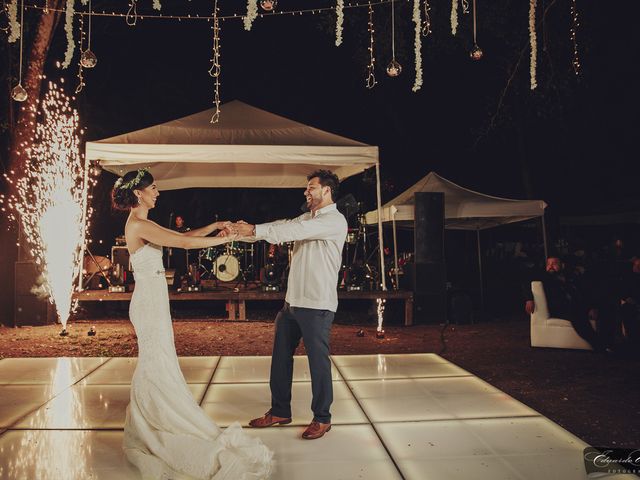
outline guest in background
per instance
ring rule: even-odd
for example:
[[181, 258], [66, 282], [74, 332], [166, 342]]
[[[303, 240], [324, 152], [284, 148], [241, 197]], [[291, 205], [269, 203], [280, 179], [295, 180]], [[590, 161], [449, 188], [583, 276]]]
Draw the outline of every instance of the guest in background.
[[[558, 257], [551, 256], [547, 259], [545, 272], [530, 279], [542, 281], [549, 310], [551, 316], [568, 320], [572, 323], [576, 333], [590, 344], [595, 351], [604, 351], [604, 345], [589, 321], [590, 313], [589, 304], [579, 283], [571, 272], [566, 270], [564, 262]], [[529, 314], [534, 313], [535, 305], [529, 282], [524, 292], [526, 300], [525, 311]]]

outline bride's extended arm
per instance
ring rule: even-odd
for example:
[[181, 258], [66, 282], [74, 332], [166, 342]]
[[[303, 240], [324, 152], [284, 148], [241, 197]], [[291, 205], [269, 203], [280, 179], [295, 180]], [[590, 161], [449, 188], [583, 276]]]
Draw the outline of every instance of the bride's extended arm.
[[184, 235], [189, 236], [194, 236], [201, 237], [206, 236], [210, 234], [216, 230], [220, 230], [225, 228], [225, 222], [215, 222], [205, 226], [185, 232], [184, 231]]
[[192, 236], [184, 234], [164, 228], [149, 220], [140, 220], [129, 226], [130, 233], [140, 237], [148, 242], [158, 245], [177, 248], [190, 249], [205, 248], [223, 244], [235, 240], [235, 236], [215, 237]]

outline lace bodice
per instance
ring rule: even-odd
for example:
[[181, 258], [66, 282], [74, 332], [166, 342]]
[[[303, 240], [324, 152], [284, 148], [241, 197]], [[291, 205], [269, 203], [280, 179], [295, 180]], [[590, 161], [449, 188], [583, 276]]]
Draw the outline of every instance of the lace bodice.
[[130, 257], [133, 268], [135, 281], [147, 278], [160, 277], [164, 277], [164, 268], [162, 260], [162, 247], [149, 243], [147, 243], [136, 251]]

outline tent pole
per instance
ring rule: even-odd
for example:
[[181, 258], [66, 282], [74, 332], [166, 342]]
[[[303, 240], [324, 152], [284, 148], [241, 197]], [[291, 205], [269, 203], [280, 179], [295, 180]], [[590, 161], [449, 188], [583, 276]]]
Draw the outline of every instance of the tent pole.
[[545, 262], [548, 257], [548, 248], [547, 237], [546, 228], [545, 215], [543, 211], [543, 215], [539, 218], [541, 218], [542, 231], [543, 237], [544, 252], [545, 258]]
[[482, 259], [481, 254], [480, 228], [476, 228], [477, 238], [477, 248], [478, 254], [479, 276], [480, 293], [481, 307], [481, 311], [484, 312], [485, 304], [484, 294], [483, 279]]
[[84, 258], [86, 247], [87, 221], [88, 213], [87, 215], [88, 206], [89, 184], [89, 177], [90, 161], [85, 157], [85, 163], [83, 183], [83, 197], [82, 220], [82, 237], [79, 258], [80, 263], [78, 277], [78, 291], [82, 291], [84, 286], [83, 283], [83, 278]]
[[393, 230], [394, 254], [394, 258], [395, 278], [395, 290], [399, 290], [399, 281], [398, 264], [397, 241], [397, 236], [396, 221], [395, 217], [397, 212], [397, 208], [393, 205], [391, 206]]
[[386, 282], [386, 277], [384, 265], [384, 244], [382, 222], [381, 195], [380, 168], [379, 160], [378, 160], [375, 167], [376, 169], [376, 185], [377, 201], [378, 223], [379, 249], [380, 264], [381, 280], [381, 286], [383, 291], [387, 291]]

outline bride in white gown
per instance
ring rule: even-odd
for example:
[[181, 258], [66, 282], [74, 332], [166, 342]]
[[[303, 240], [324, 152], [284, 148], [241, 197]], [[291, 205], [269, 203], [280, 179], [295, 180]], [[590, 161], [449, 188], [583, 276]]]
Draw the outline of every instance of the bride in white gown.
[[194, 399], [181, 372], [175, 347], [169, 304], [167, 284], [165, 280], [161, 246], [184, 248], [207, 248], [235, 239], [233, 235], [225, 236], [225, 230], [218, 237], [205, 237], [215, 230], [224, 229], [225, 223], [219, 222], [182, 234], [162, 227], [147, 219], [148, 210], [153, 208], [159, 193], [151, 175], [146, 169], [128, 173], [115, 184], [112, 193], [113, 208], [131, 211], [124, 230], [136, 282], [130, 306], [130, 318], [137, 334], [139, 351], [137, 366], [133, 376], [124, 432], [124, 450], [129, 461], [136, 465], [145, 479], [204, 479], [255, 480], [268, 478], [271, 474], [273, 453], [258, 439], [248, 436], [237, 421], [223, 431], [205, 413]]

